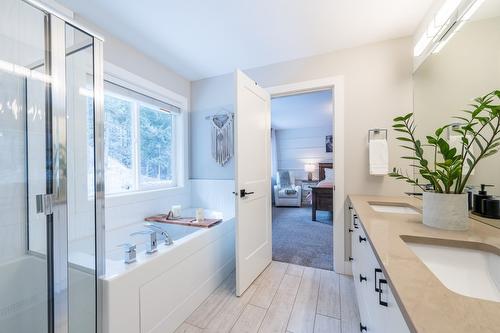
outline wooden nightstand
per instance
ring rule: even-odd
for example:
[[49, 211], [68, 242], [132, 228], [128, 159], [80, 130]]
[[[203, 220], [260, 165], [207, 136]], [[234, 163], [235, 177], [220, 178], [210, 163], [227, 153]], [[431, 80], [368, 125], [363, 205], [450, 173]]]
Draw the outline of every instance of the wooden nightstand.
[[300, 180], [300, 185], [302, 189], [302, 197], [301, 199], [302, 205], [311, 205], [311, 203], [309, 202], [307, 202], [306, 198], [311, 192], [311, 187], [317, 186], [317, 185], [319, 182], [319, 180], [310, 180], [312, 181], [306, 180]]

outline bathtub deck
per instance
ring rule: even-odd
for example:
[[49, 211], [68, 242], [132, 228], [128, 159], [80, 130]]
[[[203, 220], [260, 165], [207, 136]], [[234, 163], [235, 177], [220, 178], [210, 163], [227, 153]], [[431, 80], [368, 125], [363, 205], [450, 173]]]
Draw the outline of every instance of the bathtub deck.
[[221, 284], [190, 316], [176, 331], [176, 333], [222, 333], [227, 332], [242, 333], [246, 332], [333, 333], [349, 333], [359, 332], [359, 316], [355, 299], [353, 281], [351, 277], [340, 275], [330, 271], [273, 261], [241, 297], [237, 298], [235, 294], [235, 282], [234, 273]]

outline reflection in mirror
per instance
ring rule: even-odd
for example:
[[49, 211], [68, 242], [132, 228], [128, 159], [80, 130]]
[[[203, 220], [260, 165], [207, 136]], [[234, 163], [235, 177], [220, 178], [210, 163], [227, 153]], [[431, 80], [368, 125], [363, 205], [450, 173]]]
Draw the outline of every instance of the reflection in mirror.
[[[462, 110], [469, 109], [474, 98], [485, 95], [494, 90], [500, 90], [500, 33], [500, 0], [484, 0], [468, 21], [464, 21], [447, 41], [445, 45], [439, 45], [427, 58], [414, 74], [414, 111], [417, 124], [418, 122], [417, 134], [421, 137], [446, 124], [459, 123], [453, 116], [463, 116]], [[500, 195], [500, 152], [481, 161], [475, 169], [468, 182], [477, 192], [481, 183], [494, 186], [486, 188], [489, 195]], [[450, 131], [446, 135], [449, 142], [453, 142], [454, 131]], [[476, 145], [475, 149], [480, 150]]]

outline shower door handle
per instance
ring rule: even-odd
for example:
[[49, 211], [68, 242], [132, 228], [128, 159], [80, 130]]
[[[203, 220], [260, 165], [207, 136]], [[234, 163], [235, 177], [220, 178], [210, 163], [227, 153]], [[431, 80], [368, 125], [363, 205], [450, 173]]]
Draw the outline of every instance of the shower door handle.
[[54, 198], [53, 194], [39, 194], [35, 196], [36, 202], [36, 213], [39, 214], [49, 215], [53, 213], [53, 198]]

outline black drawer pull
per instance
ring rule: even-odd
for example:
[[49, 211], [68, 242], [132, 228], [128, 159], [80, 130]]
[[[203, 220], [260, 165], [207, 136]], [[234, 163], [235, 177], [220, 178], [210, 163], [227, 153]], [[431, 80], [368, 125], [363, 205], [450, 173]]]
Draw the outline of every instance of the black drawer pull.
[[362, 276], [361, 273], [359, 276], [360, 282], [367, 281], [367, 277], [366, 276]]
[[359, 236], [359, 241], [360, 243], [367, 240], [366, 237], [363, 237]]
[[365, 326], [361, 323], [360, 324], [360, 332], [366, 332], [367, 331], [367, 327]]
[[348, 229], [349, 233], [352, 233], [354, 231], [350, 228]]
[[374, 278], [375, 288], [375, 292], [380, 292], [380, 288], [377, 284], [377, 275], [378, 273], [382, 273], [382, 270], [379, 268], [375, 268]]
[[387, 280], [385, 279], [380, 279], [379, 281], [380, 285], [378, 293], [379, 295], [379, 304], [382, 306], [388, 307], [388, 303], [384, 301], [382, 301], [382, 296], [383, 292], [381, 286], [383, 284], [387, 284]]
[[351, 206], [349, 206], [348, 209], [351, 210], [354, 208]]
[[358, 217], [357, 214], [354, 214], [353, 217], [353, 227], [354, 225], [355, 229], [358, 229], [359, 227], [357, 223], [356, 222]]
[[353, 257], [349, 257], [348, 259], [349, 261], [353, 261]]

